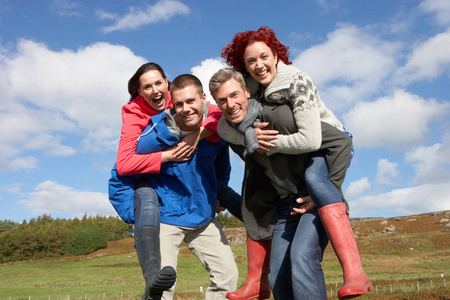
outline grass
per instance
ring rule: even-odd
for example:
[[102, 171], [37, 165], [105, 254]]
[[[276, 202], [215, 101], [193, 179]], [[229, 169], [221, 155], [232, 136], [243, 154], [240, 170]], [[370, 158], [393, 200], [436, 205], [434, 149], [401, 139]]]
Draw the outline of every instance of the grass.
[[[431, 215], [414, 216], [414, 221], [386, 219], [397, 227], [394, 234], [382, 234], [385, 225], [379, 225], [383, 219], [357, 219], [352, 221], [364, 267], [375, 287], [373, 291], [360, 299], [450, 299], [450, 282], [445, 282], [450, 274], [450, 244], [449, 231]], [[29, 261], [0, 265], [0, 299], [8, 300], [31, 299], [41, 300], [56, 299], [139, 299], [144, 286], [144, 282], [135, 251], [132, 245], [132, 239], [109, 243], [108, 248], [87, 256], [66, 257], [57, 259]], [[184, 245], [179, 254], [178, 277], [175, 299], [183, 300], [204, 299], [204, 294], [200, 293], [200, 286], [205, 290], [209, 284], [209, 277], [197, 259]], [[342, 270], [330, 245], [325, 251], [323, 265], [329, 295], [329, 299], [337, 299], [336, 294], [342, 283]], [[246, 244], [232, 245], [240, 276], [238, 286], [243, 285], [247, 270]]]

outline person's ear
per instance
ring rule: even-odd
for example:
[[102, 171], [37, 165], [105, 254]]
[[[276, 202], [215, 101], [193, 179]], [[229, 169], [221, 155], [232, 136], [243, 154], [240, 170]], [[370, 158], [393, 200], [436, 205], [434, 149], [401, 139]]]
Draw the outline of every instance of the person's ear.
[[205, 106], [207, 101], [206, 102], [207, 97], [205, 93], [203, 93], [202, 98], [202, 106]]
[[245, 94], [248, 99], [249, 97], [250, 99], [251, 95], [250, 91], [248, 87], [246, 87], [245, 90]]

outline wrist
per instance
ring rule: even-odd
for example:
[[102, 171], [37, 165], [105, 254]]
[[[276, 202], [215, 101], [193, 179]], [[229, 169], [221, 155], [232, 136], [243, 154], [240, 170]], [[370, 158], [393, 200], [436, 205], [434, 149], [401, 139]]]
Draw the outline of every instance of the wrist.
[[199, 129], [200, 133], [199, 138], [200, 140], [206, 138], [210, 136], [214, 133], [211, 129], [204, 127], [200, 127]]

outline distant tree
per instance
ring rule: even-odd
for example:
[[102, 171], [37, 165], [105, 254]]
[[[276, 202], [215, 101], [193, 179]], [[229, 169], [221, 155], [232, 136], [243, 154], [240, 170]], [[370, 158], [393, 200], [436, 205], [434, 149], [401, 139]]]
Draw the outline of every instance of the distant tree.
[[8, 220], [3, 220], [5, 221], [0, 221], [0, 233], [4, 232], [13, 228], [16, 224], [15, 222]]
[[232, 215], [228, 213], [225, 213], [221, 212], [215, 215], [220, 225], [224, 228], [237, 228], [244, 227], [244, 223]]
[[104, 229], [97, 226], [90, 225], [84, 224], [80, 224], [75, 230], [72, 236], [68, 241], [66, 245], [66, 254], [71, 255], [84, 255], [89, 254], [99, 249], [106, 248], [107, 246], [107, 237], [106, 233]]
[[[0, 263], [11, 261], [16, 261], [49, 257], [55, 257], [73, 254], [87, 254], [101, 248], [106, 248], [108, 241], [112, 241], [127, 238], [131, 236], [133, 231], [133, 226], [124, 222], [119, 217], [91, 216], [85, 215], [81, 220], [77, 218], [71, 219], [54, 219], [49, 215], [44, 215], [31, 219], [28, 223], [25, 219], [22, 223], [14, 223], [10, 221], [6, 221], [0, 222]], [[81, 235], [86, 234], [85, 240]]]

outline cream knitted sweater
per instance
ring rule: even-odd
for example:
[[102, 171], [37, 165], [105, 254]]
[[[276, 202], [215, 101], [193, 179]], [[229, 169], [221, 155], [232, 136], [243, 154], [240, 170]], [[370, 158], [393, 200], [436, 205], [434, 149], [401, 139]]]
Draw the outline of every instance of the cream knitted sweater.
[[[289, 135], [278, 135], [278, 139], [274, 140], [275, 148], [271, 148], [267, 155], [271, 155], [276, 153], [291, 154], [298, 154], [314, 152], [320, 148], [322, 142], [321, 129], [321, 121], [326, 122], [342, 131], [344, 130], [342, 123], [336, 117], [325, 105], [321, 99], [314, 83], [310, 76], [293, 66], [284, 64], [281, 60], [277, 64], [277, 74], [274, 80], [265, 88], [264, 93], [265, 101], [273, 103], [291, 103], [293, 108], [294, 117], [298, 130], [297, 132]], [[241, 145], [245, 145], [243, 135], [231, 127], [222, 117], [218, 125], [218, 132], [221, 137], [231, 143]], [[253, 95], [257, 86], [252, 78], [253, 82], [249, 82], [248, 85]]]

